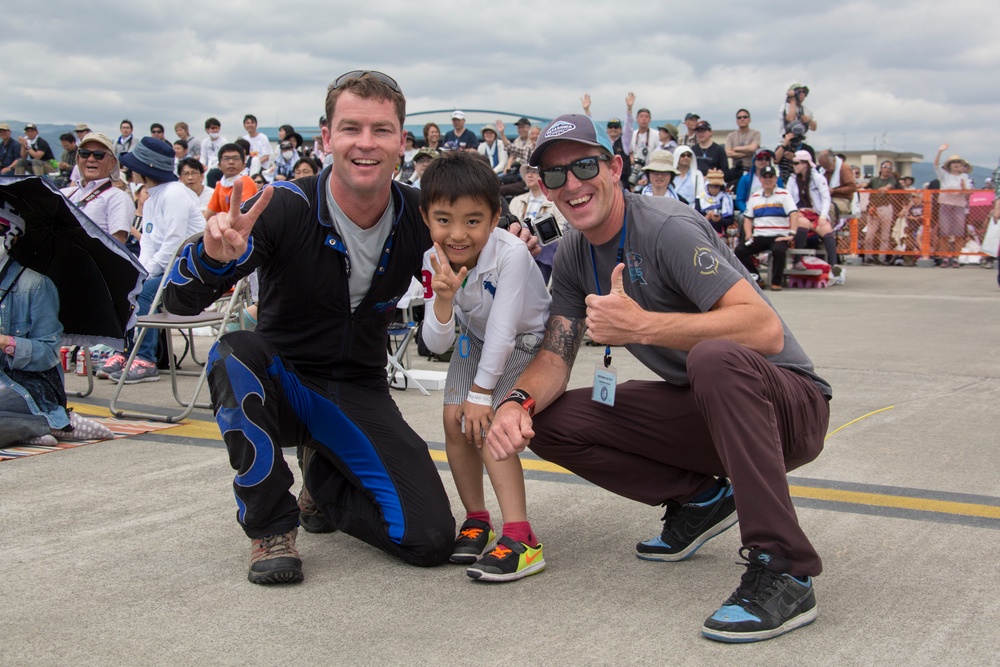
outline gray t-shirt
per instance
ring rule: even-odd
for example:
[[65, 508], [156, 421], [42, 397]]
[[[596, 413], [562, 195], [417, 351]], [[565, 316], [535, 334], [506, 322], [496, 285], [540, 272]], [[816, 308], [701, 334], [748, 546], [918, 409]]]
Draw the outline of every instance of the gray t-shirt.
[[[327, 200], [329, 214], [334, 223], [334, 227], [346, 246], [351, 268], [349, 279], [349, 287], [352, 311], [356, 309], [368, 292], [385, 244], [391, 230], [394, 213], [394, 204], [390, 196], [388, 206], [379, 220], [371, 229], [363, 230], [345, 214], [336, 202], [333, 196], [328, 192]], [[329, 187], [327, 182], [323, 187]]]
[[[707, 312], [739, 279], [746, 279], [770, 305], [740, 262], [701, 215], [675, 199], [641, 196], [626, 193], [627, 219], [624, 249], [624, 286], [626, 293], [648, 311], [692, 313]], [[553, 267], [551, 315], [582, 319], [586, 317], [585, 296], [597, 293], [589, 243], [579, 231], [571, 230], [561, 239]], [[689, 385], [686, 367], [687, 352], [658, 346], [631, 344], [625, 347], [644, 365], [666, 381], [679, 386]], [[768, 357], [770, 362], [811, 378], [824, 395], [832, 396], [831, 386], [813, 372], [813, 364], [782, 319], [784, 346], [780, 353]], [[620, 232], [610, 241], [594, 248], [601, 295], [610, 293], [610, 280], [621, 238]]]

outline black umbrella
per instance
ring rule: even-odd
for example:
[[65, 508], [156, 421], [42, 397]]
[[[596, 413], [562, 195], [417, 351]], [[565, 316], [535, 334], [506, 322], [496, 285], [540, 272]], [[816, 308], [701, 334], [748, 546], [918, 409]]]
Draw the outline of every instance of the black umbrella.
[[121, 350], [125, 333], [135, 322], [136, 296], [148, 274], [130, 251], [102, 230], [79, 209], [68, 201], [48, 179], [35, 176], [0, 177], [0, 209], [10, 208], [25, 221], [24, 235], [17, 240], [9, 254], [19, 263], [49, 277], [57, 287], [60, 299], [59, 318], [64, 328], [64, 341], [69, 344], [85, 345], [106, 344]]

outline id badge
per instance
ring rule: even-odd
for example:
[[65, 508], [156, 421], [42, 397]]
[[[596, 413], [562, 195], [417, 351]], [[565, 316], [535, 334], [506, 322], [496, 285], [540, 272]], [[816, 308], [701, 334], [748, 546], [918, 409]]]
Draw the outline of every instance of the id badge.
[[592, 400], [613, 407], [614, 407], [617, 378], [616, 370], [614, 366], [605, 367], [600, 361], [595, 366]]

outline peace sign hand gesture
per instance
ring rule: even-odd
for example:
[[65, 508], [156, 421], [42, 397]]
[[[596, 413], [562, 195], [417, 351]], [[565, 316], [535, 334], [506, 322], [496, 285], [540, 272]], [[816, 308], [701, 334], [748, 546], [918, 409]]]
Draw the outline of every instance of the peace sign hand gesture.
[[255, 223], [273, 196], [273, 187], [267, 186], [257, 201], [245, 214], [240, 210], [243, 202], [242, 193], [243, 186], [241, 179], [237, 179], [233, 186], [229, 213], [218, 213], [208, 220], [203, 240], [205, 253], [214, 260], [221, 262], [229, 262], [238, 259], [246, 250], [250, 234]]
[[436, 299], [440, 299], [450, 303], [461, 288], [468, 272], [468, 268], [463, 266], [457, 274], [450, 264], [441, 246], [435, 241], [434, 246], [435, 253], [430, 255], [431, 267], [434, 273], [432, 280], [432, 289]]

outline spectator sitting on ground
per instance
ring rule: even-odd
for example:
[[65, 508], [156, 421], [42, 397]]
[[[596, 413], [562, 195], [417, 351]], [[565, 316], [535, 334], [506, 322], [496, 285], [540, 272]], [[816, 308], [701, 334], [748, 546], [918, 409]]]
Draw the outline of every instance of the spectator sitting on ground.
[[207, 171], [219, 167], [219, 149], [228, 142], [221, 134], [221, 123], [217, 118], [211, 117], [205, 121], [206, 138], [201, 141], [200, 150], [200, 159], [205, 166]]
[[657, 196], [678, 199], [674, 184], [674, 180], [678, 173], [674, 163], [674, 154], [667, 150], [661, 149], [652, 153], [648, 162], [643, 168], [649, 181], [640, 194], [647, 196]]
[[190, 135], [189, 127], [186, 122], [181, 121], [175, 124], [174, 129], [178, 139], [185, 141], [187, 146], [187, 157], [191, 157], [195, 159], [200, 159], [200, 142]]
[[822, 240], [826, 253], [827, 261], [832, 267], [838, 264], [835, 238], [830, 218], [831, 201], [829, 187], [825, 179], [816, 169], [811, 155], [805, 149], [797, 152], [793, 163], [794, 175], [788, 183], [788, 190], [800, 213], [795, 231], [795, 249], [805, 249], [809, 231], [814, 231]]
[[210, 188], [205, 185], [204, 179], [205, 169], [201, 162], [192, 157], [186, 157], [178, 164], [177, 171], [180, 182], [191, 190], [195, 194], [198, 199], [198, 205], [203, 214], [206, 212], [214, 191], [214, 187]]
[[832, 203], [836, 210], [834, 214], [836, 218], [845, 218], [851, 216], [851, 203], [858, 188], [853, 171], [847, 164], [830, 149], [826, 149], [817, 155], [817, 161], [820, 171], [828, 182]]
[[92, 133], [85, 136], [75, 155], [79, 180], [60, 190], [68, 200], [82, 210], [101, 229], [122, 243], [126, 242], [132, 230], [135, 208], [132, 198], [123, 190], [113, 187], [112, 181], [120, 180], [120, 170], [114, 152], [114, 144], [110, 138], [100, 133]]
[[705, 193], [697, 197], [695, 209], [704, 216], [720, 236], [725, 236], [726, 228], [734, 222], [734, 211], [732, 199], [728, 193], [724, 191], [725, 187], [725, 177], [722, 169], [711, 169], [706, 176]]
[[0, 210], [0, 291], [5, 295], [3, 316], [0, 322], [0, 448], [19, 442], [32, 445], [56, 446], [56, 438], [66, 440], [110, 439], [114, 437], [110, 430], [99, 423], [67, 410], [63, 374], [59, 362], [59, 351], [63, 330], [58, 318], [59, 308], [59, 295], [51, 279], [21, 265], [6, 253], [25, 231], [24, 220], [9, 208]]
[[692, 149], [696, 157], [698, 170], [705, 176], [712, 169], [717, 169], [724, 172], [728, 169], [728, 161], [725, 148], [714, 142], [712, 127], [707, 121], [700, 121], [696, 128], [696, 144]]
[[89, 126], [85, 123], [80, 123], [75, 126], [74, 133], [76, 137], [76, 141], [77, 145], [81, 144], [84, 136], [91, 133]]
[[[525, 162], [520, 168], [522, 178], [529, 191], [510, 200], [509, 211], [519, 222], [528, 219], [534, 220], [552, 213], [561, 229], [566, 230], [566, 221], [561, 212], [557, 209], [552, 201], [547, 198], [540, 185], [540, 179], [537, 168], [531, 167]], [[552, 272], [553, 262], [558, 242], [553, 242], [543, 246], [541, 252], [535, 257], [535, 261], [542, 273], [544, 283], [548, 284]]]
[[732, 160], [732, 167], [727, 178], [727, 182], [737, 182], [742, 175], [752, 170], [754, 158], [761, 146], [761, 136], [760, 132], [749, 127], [751, 119], [750, 112], [744, 108], [740, 108], [736, 113], [737, 130], [728, 134], [725, 143], [725, 151], [728, 158]]
[[492, 124], [488, 124], [483, 127], [481, 133], [484, 141], [478, 145], [478, 152], [487, 158], [494, 173], [499, 177], [505, 170], [508, 157], [502, 142], [498, 141], [498, 132], [496, 127]]
[[463, 150], [476, 151], [479, 143], [473, 132], [465, 127], [465, 116], [463, 112], [459, 110], [454, 110], [451, 116], [453, 128], [445, 134], [442, 149], [446, 151], [457, 150]]
[[189, 155], [189, 150], [187, 140], [179, 139], [173, 142], [173, 146], [175, 155], [175, 166], [179, 165], [180, 161], [190, 156]]
[[674, 165], [677, 170], [677, 174], [674, 178], [673, 183], [678, 199], [694, 208], [695, 199], [704, 192], [704, 176], [694, 165], [694, 154], [690, 146], [680, 145], [674, 152]]
[[243, 146], [234, 142], [222, 146], [219, 150], [219, 161], [223, 176], [215, 187], [207, 209], [204, 214], [206, 220], [216, 214], [229, 211], [233, 185], [238, 178], [243, 184], [242, 190], [245, 198], [252, 197], [256, 192], [256, 185], [249, 176], [245, 164], [246, 155]]
[[29, 173], [39, 176], [55, 172], [57, 168], [54, 164], [54, 156], [51, 148], [47, 141], [39, 136], [37, 125], [28, 122], [24, 129], [25, 134], [19, 138], [20, 148], [20, 159], [15, 162], [15, 175], [21, 175]]

